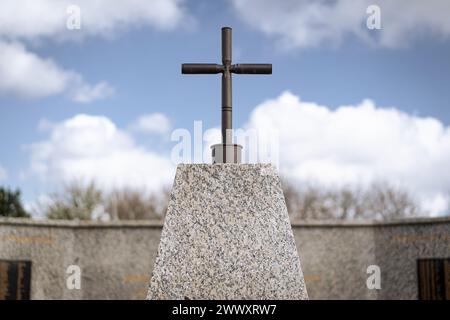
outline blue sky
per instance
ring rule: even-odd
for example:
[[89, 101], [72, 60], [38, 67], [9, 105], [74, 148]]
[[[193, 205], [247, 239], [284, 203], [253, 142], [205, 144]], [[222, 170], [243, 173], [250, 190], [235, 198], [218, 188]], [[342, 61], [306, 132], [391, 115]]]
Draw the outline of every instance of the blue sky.
[[[12, 83], [0, 78], [0, 133], [2, 137], [0, 163], [2, 184], [21, 188], [26, 202], [31, 203], [47, 192], [56, 190], [66, 175], [58, 165], [48, 165], [51, 161], [58, 162], [59, 155], [53, 146], [47, 155], [36, 155], [36, 144], [56, 142], [50, 137], [68, 121], [82, 114], [108, 120], [131, 141], [123, 142], [126, 147], [146, 150], [159, 159], [168, 157], [175, 143], [170, 141], [170, 130], [176, 128], [193, 129], [193, 120], [202, 120], [205, 128], [218, 127], [220, 123], [220, 75], [191, 76], [181, 75], [180, 64], [184, 62], [205, 62], [220, 63], [220, 28], [227, 25], [233, 27], [233, 58], [236, 63], [273, 63], [273, 74], [269, 76], [236, 75], [233, 79], [234, 126], [245, 127], [255, 123], [251, 113], [269, 101], [282, 103], [280, 96], [286, 91], [301, 102], [289, 100], [300, 107], [303, 101], [313, 103], [315, 109], [324, 106], [330, 113], [345, 105], [357, 110], [364, 99], [373, 101], [375, 108], [392, 108], [411, 123], [431, 117], [437, 120], [442, 129], [424, 144], [435, 148], [429, 162], [411, 168], [411, 172], [435, 165], [445, 170], [444, 163], [449, 160], [450, 90], [450, 26], [441, 11], [449, 8], [445, 1], [431, 1], [425, 11], [419, 1], [411, 1], [411, 8], [383, 1], [361, 2], [351, 12], [341, 10], [349, 1], [321, 2], [315, 20], [306, 15], [311, 9], [312, 1], [260, 1], [180, 1], [170, 0], [167, 8], [152, 2], [136, 1], [137, 10], [131, 10], [124, 4], [111, 4], [105, 1], [104, 6], [116, 6], [120, 9], [98, 10], [85, 1], [71, 1], [81, 8], [81, 30], [66, 29], [67, 4], [53, 1], [37, 1], [41, 8], [15, 5], [23, 1], [4, 1], [4, 15], [0, 15], [0, 64], [0, 73], [10, 75], [21, 66], [25, 69], [18, 76], [35, 80], [23, 88], [25, 80]], [[44, 69], [34, 68], [27, 70], [26, 64], [13, 64], [18, 54], [31, 55], [41, 62], [49, 58], [61, 73], [50, 79], [43, 77]], [[417, 191], [426, 190], [440, 209], [450, 190], [447, 174], [441, 182], [434, 184], [427, 180], [417, 184]], [[158, 133], [135, 129], [138, 118], [157, 113], [168, 119], [171, 128]], [[368, 16], [364, 9], [373, 2], [380, 4], [382, 30], [368, 30], [364, 24]], [[63, 89], [45, 88], [45, 84], [61, 79], [67, 79]], [[73, 96], [83, 87], [89, 96], [83, 103]], [[400, 170], [393, 180], [408, 184], [407, 173]], [[89, 175], [94, 169], [84, 170], [77, 161], [75, 175]], [[404, 125], [395, 128], [395, 134], [408, 133], [410, 128]], [[304, 172], [291, 164], [285, 166], [285, 172]], [[421, 131], [411, 141], [431, 136]], [[371, 176], [384, 175], [369, 165], [364, 170], [374, 170]], [[13, 23], [5, 18], [7, 14], [20, 16]], [[311, 132], [311, 141], [316, 141], [322, 132]], [[95, 94], [95, 85], [102, 82], [106, 85]], [[315, 40], [302, 36], [301, 32], [311, 32]], [[281, 155], [280, 166], [291, 163]], [[297, 145], [287, 145], [282, 142], [279, 146], [296, 149]], [[161, 16], [155, 18], [153, 10], [162, 10]], [[100, 20], [105, 20], [109, 27], [102, 29]], [[31, 28], [23, 28], [19, 23], [31, 23]], [[431, 176], [439, 172], [428, 169], [426, 173]], [[330, 10], [339, 18], [330, 19]], [[406, 154], [421, 157], [420, 152], [410, 153]], [[66, 78], [60, 74], [71, 73], [72, 77]], [[104, 18], [109, 14], [120, 18]], [[328, 130], [326, 125], [317, 129]], [[55, 21], [45, 18], [55, 16]], [[21, 15], [29, 18], [22, 21]]]

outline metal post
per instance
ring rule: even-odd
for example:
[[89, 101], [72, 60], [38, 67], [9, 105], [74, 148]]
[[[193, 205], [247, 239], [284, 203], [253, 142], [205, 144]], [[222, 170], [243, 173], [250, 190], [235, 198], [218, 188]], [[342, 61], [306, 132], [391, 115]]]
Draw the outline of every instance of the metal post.
[[222, 63], [224, 68], [222, 76], [222, 143], [226, 145], [228, 144], [232, 144], [232, 92], [231, 65], [232, 55], [231, 57], [232, 47], [232, 29], [228, 27], [224, 27], [222, 30]]

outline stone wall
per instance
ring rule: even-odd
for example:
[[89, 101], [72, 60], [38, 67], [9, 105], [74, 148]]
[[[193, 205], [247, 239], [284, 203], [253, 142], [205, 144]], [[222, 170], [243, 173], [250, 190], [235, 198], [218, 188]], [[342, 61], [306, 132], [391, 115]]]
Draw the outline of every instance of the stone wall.
[[[350, 223], [334, 222], [293, 224], [293, 228], [300, 254], [308, 292], [312, 299], [418, 299], [417, 259], [434, 258], [450, 258], [450, 218], [440, 218], [438, 219], [418, 219], [384, 223]], [[376, 265], [380, 267], [381, 273], [381, 290], [369, 290], [365, 284], [368, 277], [367, 270], [368, 265]]]
[[[31, 299], [145, 299], [150, 275], [156, 256], [162, 226], [159, 222], [140, 221], [107, 223], [58, 221], [39, 221], [16, 219], [0, 219], [0, 260], [32, 260]], [[450, 258], [450, 218], [434, 219], [419, 219], [384, 223], [314, 222], [293, 223], [293, 228], [310, 299], [417, 299], [418, 292], [416, 263], [418, 258]], [[73, 264], [80, 266], [82, 271], [81, 290], [69, 290], [66, 286], [66, 268]], [[381, 270], [381, 290], [368, 290], [366, 284], [367, 275], [366, 270], [369, 265], [378, 265]]]

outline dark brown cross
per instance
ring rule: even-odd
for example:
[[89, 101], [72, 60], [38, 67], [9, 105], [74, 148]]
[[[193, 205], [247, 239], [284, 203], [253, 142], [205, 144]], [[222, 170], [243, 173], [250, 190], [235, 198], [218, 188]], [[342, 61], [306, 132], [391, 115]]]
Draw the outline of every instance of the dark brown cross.
[[[222, 64], [207, 64], [203, 63], [199, 64], [182, 64], [182, 74], [215, 74], [222, 73], [222, 125], [221, 129], [222, 137], [222, 145], [228, 146], [233, 144], [232, 139], [232, 78], [231, 74], [272, 74], [272, 64], [231, 64], [232, 56], [232, 29], [229, 27], [222, 27]], [[225, 162], [236, 162], [236, 160], [230, 159], [222, 161]]]

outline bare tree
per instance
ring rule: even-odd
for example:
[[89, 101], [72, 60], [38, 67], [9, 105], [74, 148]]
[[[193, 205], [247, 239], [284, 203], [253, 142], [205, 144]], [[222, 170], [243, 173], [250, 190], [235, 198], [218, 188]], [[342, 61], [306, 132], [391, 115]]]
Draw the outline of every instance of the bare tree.
[[282, 186], [287, 209], [289, 213], [294, 212], [299, 212], [299, 203], [298, 190], [294, 184], [290, 181], [284, 178], [282, 178]]
[[94, 211], [102, 205], [103, 196], [101, 191], [96, 187], [94, 183], [91, 183], [86, 186], [79, 182], [72, 182], [64, 187], [63, 191], [59, 193], [55, 193], [50, 196], [50, 201], [43, 205], [43, 210], [47, 218], [52, 219], [59, 219], [72, 220], [76, 219], [81, 220], [91, 220]]
[[136, 220], [157, 219], [161, 219], [164, 217], [167, 206], [168, 196], [169, 194], [166, 188], [157, 193], [152, 193], [148, 195], [141, 191], [128, 189], [124, 189], [122, 190], [116, 190], [109, 195], [106, 204], [106, 210], [111, 216], [112, 220]]
[[385, 183], [372, 185], [372, 187], [366, 195], [366, 208], [365, 215], [374, 219], [391, 219], [409, 217], [417, 216], [417, 203], [408, 193], [408, 192], [397, 187], [394, 187]]
[[[417, 216], [419, 209], [417, 202], [406, 190], [384, 183], [375, 183], [365, 188], [353, 186], [348, 186], [337, 188], [328, 188], [315, 184], [310, 183], [300, 187], [285, 179], [282, 184], [288, 211], [293, 219], [308, 220], [339, 219], [345, 220], [356, 219], [372, 219], [383, 220]], [[51, 219], [78, 219], [83, 220], [100, 219], [104, 217], [115, 220], [133, 220], [162, 219], [166, 212], [170, 190], [166, 187], [158, 192], [148, 193], [138, 190], [128, 189], [116, 190], [108, 194], [103, 193], [92, 183], [87, 185], [79, 183], [72, 183], [64, 187], [62, 192], [53, 194], [43, 210], [46, 216]]]
[[283, 188], [288, 209], [289, 212], [294, 219], [306, 220], [329, 219], [340, 219], [344, 220], [355, 219], [374, 219], [381, 220], [392, 219], [416, 216], [418, 213], [418, 204], [407, 191], [397, 187], [394, 187], [386, 183], [375, 183], [366, 188], [348, 186], [337, 188], [328, 188], [310, 184], [304, 187], [299, 187], [283, 179]]
[[161, 189], [159, 192], [149, 193], [139, 190], [125, 189], [115, 190], [109, 193], [102, 192], [94, 183], [86, 184], [79, 182], [72, 182], [64, 186], [61, 192], [54, 193], [50, 196], [50, 200], [43, 203], [39, 206], [39, 211], [43, 213], [48, 219], [83, 220], [134, 220], [163, 219], [167, 206], [169, 193], [167, 188]]

